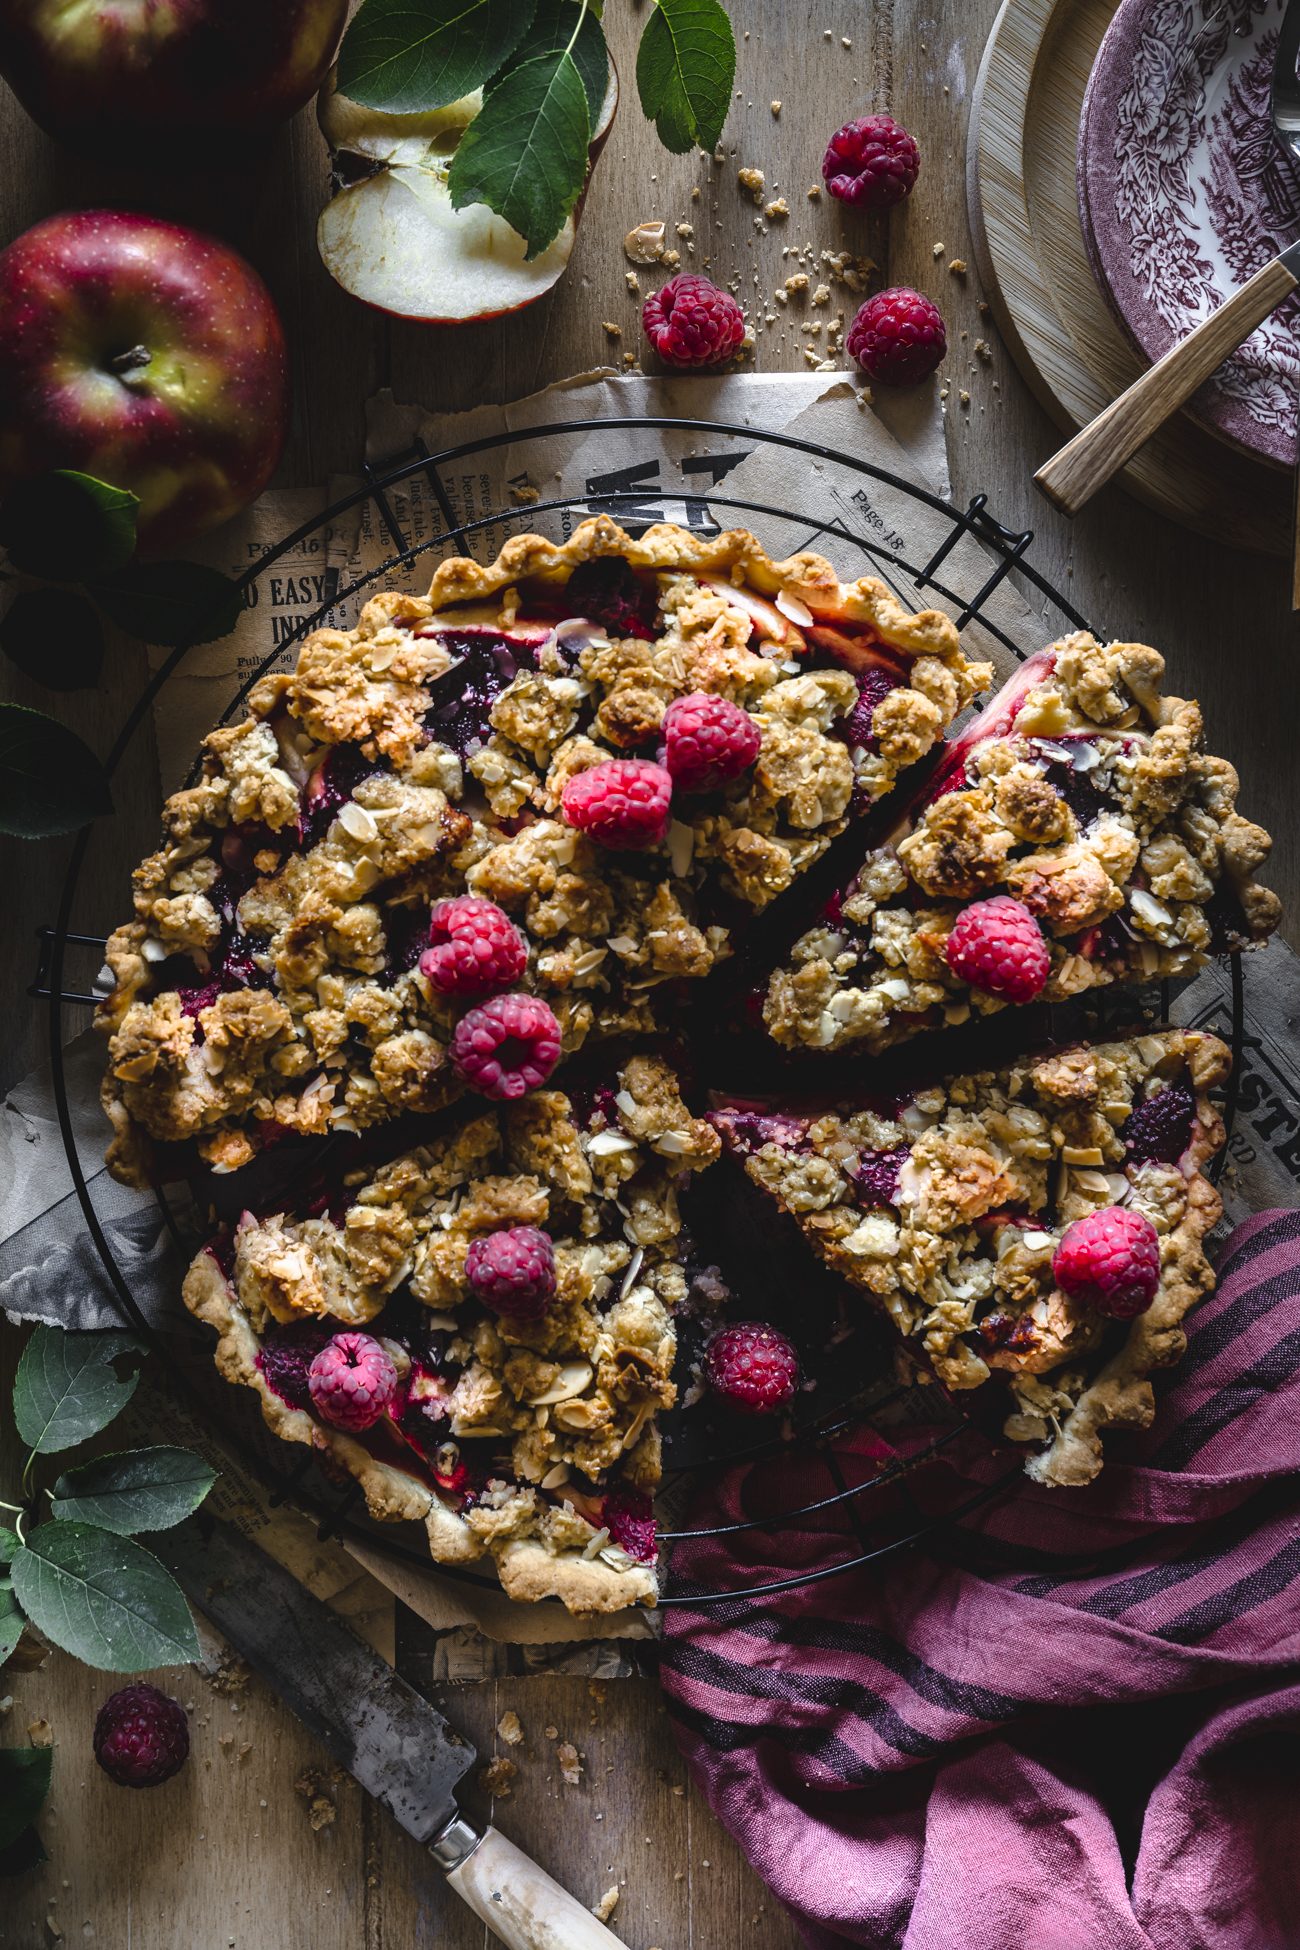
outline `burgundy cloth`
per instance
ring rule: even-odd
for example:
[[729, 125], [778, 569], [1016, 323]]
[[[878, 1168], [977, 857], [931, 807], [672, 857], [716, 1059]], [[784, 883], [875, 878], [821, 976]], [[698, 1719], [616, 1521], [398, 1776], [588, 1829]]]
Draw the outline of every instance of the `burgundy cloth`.
[[[1297, 1950], [1300, 1933], [1300, 1212], [1271, 1212], [1243, 1225], [1222, 1255], [1219, 1290], [1190, 1318], [1185, 1359], [1157, 1382], [1158, 1414], [1150, 1431], [1110, 1436], [1104, 1473], [1086, 1490], [1044, 1490], [1008, 1473], [1008, 1457], [962, 1434], [899, 1489], [874, 1489], [815, 1518], [678, 1546], [673, 1587], [689, 1595], [795, 1576], [862, 1549], [843, 1512], [863, 1512], [867, 1545], [943, 1516], [921, 1547], [781, 1595], [666, 1611], [661, 1673], [681, 1746], [711, 1805], [818, 1950], [851, 1943], [886, 1950]], [[691, 1521], [724, 1523], [793, 1507], [836, 1488], [826, 1462], [785, 1460], [732, 1473]], [[889, 1455], [879, 1437], [860, 1436], [834, 1453], [846, 1481], [875, 1476]]]

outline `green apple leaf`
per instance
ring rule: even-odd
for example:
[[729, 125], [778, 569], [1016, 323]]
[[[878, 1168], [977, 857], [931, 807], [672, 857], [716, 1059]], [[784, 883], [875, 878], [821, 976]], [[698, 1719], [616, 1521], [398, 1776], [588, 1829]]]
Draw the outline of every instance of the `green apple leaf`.
[[183, 1520], [200, 1506], [216, 1479], [216, 1472], [198, 1455], [178, 1447], [161, 1447], [98, 1457], [61, 1475], [55, 1485], [51, 1511], [55, 1519], [88, 1523], [122, 1536], [164, 1530]]
[[100, 678], [104, 653], [103, 627], [94, 606], [82, 593], [65, 590], [26, 591], [17, 595], [0, 621], [0, 647], [9, 660], [29, 677], [55, 691], [73, 691], [94, 686]]
[[12, 1560], [21, 1543], [16, 1531], [5, 1526], [0, 1526], [0, 1566], [7, 1566]]
[[0, 1666], [9, 1659], [21, 1638], [25, 1623], [14, 1594], [12, 1580], [9, 1576], [0, 1579]]
[[483, 85], [524, 37], [532, 22], [536, 0], [365, 0], [346, 32], [338, 57], [339, 92], [360, 104], [394, 113], [414, 113], [448, 105]]
[[26, 1614], [45, 1637], [88, 1665], [107, 1671], [130, 1672], [193, 1661], [200, 1654], [196, 1632], [182, 1590], [156, 1558], [136, 1542], [88, 1524], [68, 1521], [42, 1524], [15, 1558], [12, 1569], [15, 1591]]
[[7, 1849], [30, 1827], [44, 1802], [49, 1790], [53, 1758], [52, 1748], [15, 1748], [0, 1749], [0, 1850]]
[[243, 594], [235, 582], [214, 568], [182, 560], [130, 565], [112, 578], [93, 582], [91, 594], [117, 626], [148, 643], [166, 647], [187, 647], [223, 638], [236, 626], [243, 607]]
[[134, 494], [74, 470], [56, 470], [15, 485], [0, 508], [0, 539], [13, 565], [29, 574], [56, 582], [81, 581], [122, 568], [134, 556], [139, 500]]
[[123, 1332], [67, 1332], [41, 1324], [35, 1329], [22, 1354], [14, 1381], [13, 1410], [18, 1432], [27, 1447], [39, 1454], [53, 1453], [76, 1446], [108, 1425], [128, 1402], [137, 1384], [137, 1373], [121, 1378], [112, 1363], [127, 1352], [142, 1353], [141, 1344]]
[[0, 1878], [13, 1878], [24, 1874], [44, 1864], [49, 1858], [34, 1826], [30, 1826], [8, 1847], [0, 1849]]
[[711, 150], [719, 141], [731, 103], [736, 64], [736, 47], [731, 23], [719, 0], [659, 0], [643, 31], [638, 51], [636, 77], [643, 111], [656, 125], [662, 142], [673, 153], [685, 153], [696, 144]]
[[555, 239], [578, 200], [587, 174], [590, 131], [586, 90], [573, 56], [562, 50], [512, 69], [486, 93], [482, 110], [465, 131], [450, 167], [448, 187], [454, 209], [483, 202], [527, 240], [526, 258], [533, 259]]
[[497, 68], [493, 81], [530, 60], [563, 52], [573, 40], [572, 55], [583, 82], [588, 104], [590, 131], [594, 131], [603, 105], [609, 77], [609, 55], [596, 10], [589, 4], [584, 15], [579, 0], [540, 0], [532, 26], [514, 52]]
[[73, 831], [113, 809], [107, 776], [98, 758], [78, 736], [43, 713], [12, 703], [0, 703], [0, 834], [36, 839]]

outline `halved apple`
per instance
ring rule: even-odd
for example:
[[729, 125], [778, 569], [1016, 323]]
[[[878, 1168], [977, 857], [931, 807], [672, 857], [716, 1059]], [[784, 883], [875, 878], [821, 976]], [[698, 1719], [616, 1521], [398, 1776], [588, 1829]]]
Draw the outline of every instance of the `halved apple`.
[[[571, 254], [586, 192], [554, 241], [532, 261], [526, 261], [525, 239], [484, 204], [454, 210], [447, 187], [448, 170], [461, 135], [482, 105], [481, 90], [438, 110], [399, 115], [367, 108], [339, 93], [333, 72], [319, 96], [318, 120], [333, 153], [335, 175], [342, 185], [318, 219], [318, 247], [327, 269], [344, 290], [376, 308], [413, 321], [444, 324], [476, 322], [520, 309], [544, 295], [558, 280]], [[618, 77], [611, 61], [608, 84], [589, 151], [593, 168], [613, 121], [618, 101]]]

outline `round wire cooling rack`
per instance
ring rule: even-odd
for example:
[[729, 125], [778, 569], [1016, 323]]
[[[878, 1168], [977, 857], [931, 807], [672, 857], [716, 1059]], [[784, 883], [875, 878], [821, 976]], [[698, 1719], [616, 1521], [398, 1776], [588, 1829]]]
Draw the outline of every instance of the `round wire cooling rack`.
[[[427, 585], [434, 559], [496, 551], [505, 535], [526, 530], [563, 539], [580, 519], [608, 513], [634, 534], [667, 519], [707, 534], [743, 519], [777, 556], [819, 546], [835, 555], [842, 580], [868, 572], [884, 580], [907, 609], [940, 604], [962, 629], [973, 626], [1018, 660], [1027, 653], [1007, 626], [1015, 618], [1003, 587], [1011, 578], [1045, 605], [1045, 629], [1089, 627], [1084, 617], [1027, 557], [1034, 533], [1005, 527], [980, 493], [963, 509], [876, 463], [791, 434], [702, 419], [639, 416], [619, 421], [619, 468], [587, 477], [586, 492], [458, 515], [449, 479], [465, 484], [475, 461], [505, 446], [544, 478], [554, 472], [547, 444], [580, 437], [594, 447], [610, 433], [607, 421], [583, 419], [500, 433], [432, 453], [419, 443], [268, 549], [240, 578], [248, 602], [275, 566], [308, 542], [365, 519], [392, 547], [382, 561], [353, 575], [332, 571], [325, 600], [272, 649], [229, 700], [222, 723], [239, 711], [255, 681], [326, 620], [348, 624], [372, 587], [410, 580]], [[406, 1534], [414, 1526], [378, 1524], [367, 1517], [358, 1487], [332, 1491], [312, 1462], [269, 1434], [250, 1395], [217, 1381], [205, 1332], [193, 1322], [165, 1333], [141, 1310], [104, 1199], [97, 1148], [89, 1171], [78, 1146], [64, 1055], [70, 1012], [95, 1003], [98, 993], [65, 985], [68, 949], [104, 952], [104, 937], [74, 931], [72, 922], [100, 829], [91, 825], [76, 835], [53, 926], [41, 928], [38, 970], [29, 993], [48, 1003], [53, 1091], [72, 1182], [93, 1245], [124, 1318], [164, 1361], [169, 1377], [200, 1418], [237, 1431], [241, 1456], [254, 1468], [273, 1505], [289, 1501], [318, 1521], [321, 1535], [343, 1536], [446, 1577], [481, 1582], [474, 1568], [431, 1564], [426, 1545]], [[846, 1514], [849, 1554], [800, 1572], [742, 1588], [665, 1593], [661, 1605], [736, 1602], [819, 1582], [917, 1546], [997, 1497], [1019, 1473], [1018, 1464], [938, 1518], [927, 1516], [911, 1498], [906, 1479], [970, 1426], [956, 1419], [908, 1454], [850, 1483], [835, 1448], [853, 1428], [899, 1412], [910, 1390], [877, 1384], [826, 1412], [805, 1411], [781, 1437], [729, 1437], [726, 1445], [669, 1476], [669, 1502], [694, 1477], [796, 1450], [819, 1460], [831, 1489], [775, 1514], [660, 1532], [664, 1545], [731, 1537]], [[761, 449], [808, 469], [820, 505], [812, 511], [720, 490], [731, 471]], [[118, 771], [160, 694], [190, 653], [180, 648], [163, 660], [132, 705], [104, 762], [110, 777]], [[1241, 957], [1233, 957], [1230, 1013], [1234, 1068], [1225, 1117], [1231, 1130], [1244, 1037]], [[934, 544], [914, 561], [896, 514], [910, 506], [922, 518]], [[904, 1512], [889, 1534], [877, 1523], [871, 1499], [888, 1491]], [[158, 1194], [162, 1225], [178, 1249], [192, 1249], [170, 1200]], [[634, 434], [647, 450], [644, 464], [628, 466], [626, 451]]]

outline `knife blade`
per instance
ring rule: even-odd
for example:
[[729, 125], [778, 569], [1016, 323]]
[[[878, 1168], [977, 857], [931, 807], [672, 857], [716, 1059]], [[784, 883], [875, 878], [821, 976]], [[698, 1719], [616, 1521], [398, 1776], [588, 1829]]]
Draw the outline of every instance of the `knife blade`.
[[190, 1599], [346, 1770], [391, 1813], [408, 1834], [428, 1848], [455, 1891], [511, 1950], [611, 1950], [619, 1941], [586, 1909], [495, 1829], [478, 1830], [458, 1809], [454, 1791], [478, 1754], [430, 1704], [276, 1561], [226, 1523], [200, 1515], [153, 1539], [156, 1549]]

